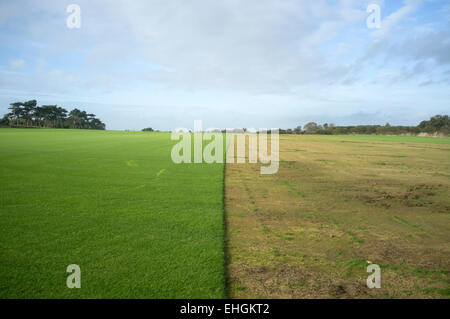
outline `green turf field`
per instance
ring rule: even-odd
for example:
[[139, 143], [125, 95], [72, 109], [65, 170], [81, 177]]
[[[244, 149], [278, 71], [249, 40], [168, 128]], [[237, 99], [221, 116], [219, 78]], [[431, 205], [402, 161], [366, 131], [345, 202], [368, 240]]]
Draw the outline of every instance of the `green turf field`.
[[[170, 140], [170, 134], [159, 133], [74, 130], [18, 129], [0, 129], [0, 298], [200, 298], [220, 298], [225, 296], [223, 232], [223, 164], [177, 165], [171, 162], [170, 151], [175, 142]], [[81, 268], [81, 289], [69, 289], [66, 285], [66, 266], [77, 263]]]

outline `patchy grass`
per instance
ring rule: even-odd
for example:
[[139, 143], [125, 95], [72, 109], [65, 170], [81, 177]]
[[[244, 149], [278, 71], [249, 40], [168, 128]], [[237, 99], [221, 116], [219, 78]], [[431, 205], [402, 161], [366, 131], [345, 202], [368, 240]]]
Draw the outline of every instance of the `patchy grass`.
[[[175, 165], [169, 156], [173, 143], [167, 133], [29, 129], [0, 129], [0, 298], [219, 298], [225, 296], [223, 233], [223, 164]], [[81, 289], [67, 289], [66, 284], [66, 266], [77, 263], [81, 268]]]
[[[276, 175], [260, 175], [258, 164], [230, 164], [226, 166], [225, 200], [228, 237], [228, 272], [231, 297], [248, 298], [448, 298], [450, 259], [450, 161], [448, 154], [450, 138], [371, 136], [280, 136], [280, 169]], [[382, 275], [382, 289], [368, 289], [366, 285], [368, 263], [380, 264]], [[233, 289], [238, 285], [245, 286], [245, 290]], [[241, 218], [236, 217], [236, 213], [244, 214]], [[256, 202], [258, 210], [254, 210]]]

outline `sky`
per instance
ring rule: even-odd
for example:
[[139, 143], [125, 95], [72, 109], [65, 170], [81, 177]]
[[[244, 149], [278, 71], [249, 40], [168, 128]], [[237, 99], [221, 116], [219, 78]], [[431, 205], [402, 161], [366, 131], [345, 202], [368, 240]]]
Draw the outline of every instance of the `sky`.
[[[56, 104], [70, 110], [76, 107], [96, 114], [106, 125], [107, 129], [122, 130], [139, 130], [145, 127], [168, 131], [181, 127], [192, 129], [194, 120], [202, 120], [204, 128], [293, 128], [311, 121], [341, 125], [376, 124], [415, 125], [435, 114], [450, 114], [450, 1], [446, 0], [313, 0], [113, 0], [62, 0], [48, 1], [0, 0], [0, 113], [5, 114], [11, 102], [37, 99], [38, 105]], [[80, 8], [80, 28], [69, 28], [67, 6], [76, 3]], [[366, 12], [369, 4], [378, 4], [381, 15], [380, 28], [368, 27], [367, 20], [373, 12]]]

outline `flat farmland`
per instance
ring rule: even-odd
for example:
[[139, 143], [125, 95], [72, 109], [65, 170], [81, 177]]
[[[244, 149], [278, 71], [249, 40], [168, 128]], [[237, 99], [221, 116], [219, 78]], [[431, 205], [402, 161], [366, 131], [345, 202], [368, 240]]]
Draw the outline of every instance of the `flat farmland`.
[[[170, 158], [171, 148], [175, 143], [167, 133], [36, 129], [0, 129], [0, 298], [220, 298], [225, 296], [223, 208], [223, 164], [175, 165]], [[81, 269], [81, 289], [67, 289], [66, 284], [68, 264], [78, 264]]]
[[[260, 175], [259, 164], [227, 164], [225, 193], [229, 295], [235, 298], [449, 298], [450, 244], [450, 138], [439, 139], [416, 137], [356, 136], [280, 135], [280, 169], [276, 175]], [[381, 268], [381, 289], [366, 288], [366, 266], [377, 263]]]
[[[0, 129], [0, 298], [365, 298], [449, 298], [450, 262], [450, 139], [417, 137], [280, 135], [280, 169], [275, 175], [260, 175], [260, 164], [173, 164], [170, 151], [177, 141], [170, 140], [170, 133], [40, 129]], [[366, 266], [377, 263], [381, 268], [381, 289], [366, 288]], [[66, 266], [77, 263], [81, 269], [81, 289], [68, 289]]]

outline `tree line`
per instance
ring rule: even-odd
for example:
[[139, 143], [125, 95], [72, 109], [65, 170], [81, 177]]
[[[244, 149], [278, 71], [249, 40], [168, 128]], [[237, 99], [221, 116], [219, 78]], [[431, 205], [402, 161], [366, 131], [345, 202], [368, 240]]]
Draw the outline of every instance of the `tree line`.
[[0, 122], [0, 126], [21, 127], [59, 128], [90, 129], [94, 129], [105, 130], [105, 124], [93, 114], [75, 108], [69, 112], [69, 111], [56, 105], [47, 105], [37, 106], [37, 100], [31, 100], [26, 102], [15, 102], [10, 104], [9, 108], [10, 112], [4, 115]]
[[[309, 122], [302, 127], [300, 125], [295, 128], [279, 129], [279, 134], [312, 134], [335, 135], [355, 134], [370, 135], [417, 135], [421, 133], [442, 135], [446, 136], [450, 135], [450, 120], [448, 115], [436, 115], [427, 120], [422, 121], [416, 126], [392, 126], [388, 123], [385, 125], [368, 125], [346, 126], [337, 126], [332, 123], [320, 125], [314, 122]], [[238, 133], [244, 133], [248, 132], [248, 128], [242, 128], [240, 129], [234, 129], [227, 132]], [[155, 130], [150, 127], [145, 128], [141, 131], [154, 132], [159, 132], [159, 130]], [[217, 129], [212, 132], [219, 132], [226, 133], [228, 130], [221, 130]], [[270, 133], [271, 129], [265, 132]]]
[[434, 134], [439, 134], [448, 136], [450, 133], [450, 120], [448, 115], [436, 115], [427, 120], [420, 122], [420, 124], [416, 126], [392, 126], [388, 123], [385, 125], [368, 125], [346, 126], [337, 126], [333, 124], [324, 123], [322, 126], [314, 122], [309, 122], [303, 126], [298, 126], [293, 129], [280, 129], [279, 134], [318, 134], [331, 135], [354, 134], [361, 134], [370, 135], [374, 134], [383, 135], [398, 135], [407, 134], [416, 135], [421, 133]]

